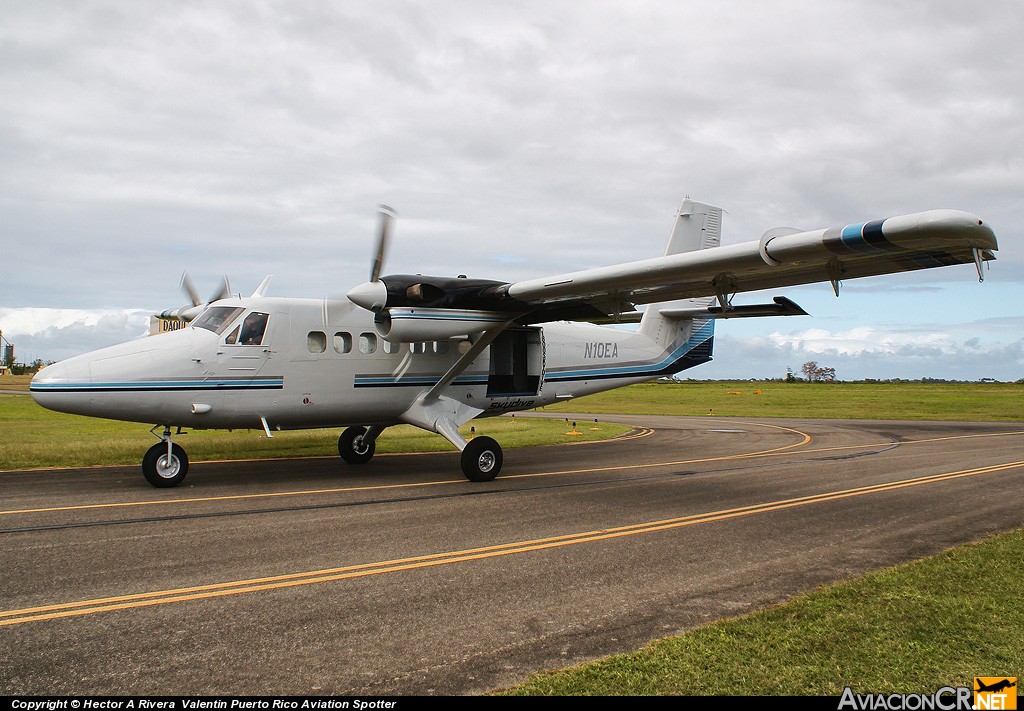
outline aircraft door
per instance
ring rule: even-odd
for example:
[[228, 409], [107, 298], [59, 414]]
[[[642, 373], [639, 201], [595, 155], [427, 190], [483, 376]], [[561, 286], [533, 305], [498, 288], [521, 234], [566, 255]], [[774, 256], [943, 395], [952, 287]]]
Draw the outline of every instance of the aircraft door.
[[490, 358], [487, 388], [487, 397], [536, 396], [541, 391], [544, 369], [544, 343], [542, 330], [538, 328], [517, 328], [503, 331], [490, 346]]
[[251, 311], [228, 333], [223, 342], [223, 346], [219, 351], [221, 366], [227, 369], [227, 375], [238, 377], [256, 377], [273, 357], [272, 345], [274, 325], [279, 319], [267, 312]]

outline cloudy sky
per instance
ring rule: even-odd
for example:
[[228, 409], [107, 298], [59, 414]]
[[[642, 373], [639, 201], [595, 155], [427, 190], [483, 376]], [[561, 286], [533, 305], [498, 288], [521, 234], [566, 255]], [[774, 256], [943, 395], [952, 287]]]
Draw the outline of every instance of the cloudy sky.
[[1017, 0], [902, 2], [519, 2], [496, 8], [480, 2], [94, 2], [0, 1], [0, 328], [22, 359], [58, 359], [142, 334], [149, 313], [184, 304], [178, 279], [188, 269], [200, 291], [213, 294], [225, 274], [236, 291], [249, 293], [272, 272], [272, 295], [339, 296], [367, 277], [378, 202], [395, 206], [400, 216], [384, 273], [415, 272], [512, 280], [660, 255], [683, 195], [724, 207], [723, 242], [751, 241], [775, 226], [815, 229], [937, 208], [975, 212], [996, 229], [1000, 256], [979, 285], [973, 265], [846, 283], [838, 300], [826, 284], [787, 290], [813, 317], [719, 323], [715, 362], [688, 373], [696, 377], [780, 377], [810, 359], [836, 368], [839, 378], [1023, 378], [1024, 366], [1024, 92], [1024, 7]]

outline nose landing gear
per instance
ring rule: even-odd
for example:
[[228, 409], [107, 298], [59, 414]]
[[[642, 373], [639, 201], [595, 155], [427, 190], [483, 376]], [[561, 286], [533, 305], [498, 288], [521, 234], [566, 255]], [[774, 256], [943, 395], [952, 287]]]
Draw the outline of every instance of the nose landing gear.
[[153, 487], [166, 488], [178, 486], [187, 474], [189, 464], [187, 455], [182, 447], [172, 442], [170, 427], [165, 426], [161, 442], [152, 446], [146, 453], [142, 461], [142, 472], [144, 477]]

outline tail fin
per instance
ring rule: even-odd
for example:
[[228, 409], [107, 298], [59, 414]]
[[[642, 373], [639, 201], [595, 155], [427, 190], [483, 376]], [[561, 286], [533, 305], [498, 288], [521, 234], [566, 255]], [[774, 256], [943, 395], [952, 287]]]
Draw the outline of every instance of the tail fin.
[[668, 255], [719, 246], [720, 242], [721, 221], [722, 209], [697, 202], [687, 198], [681, 203], [665, 254]]
[[[710, 318], [680, 319], [667, 318], [661, 314], [662, 310], [708, 307], [713, 302], [713, 296], [699, 299], [689, 299], [658, 303], [648, 305], [642, 318], [638, 331], [664, 347], [672, 349], [678, 348], [680, 344], [700, 340], [692, 344], [696, 347], [706, 348], [706, 360], [710, 360], [714, 321]], [[668, 255], [720, 246], [722, 209], [693, 201], [687, 198], [681, 203], [665, 254]]]

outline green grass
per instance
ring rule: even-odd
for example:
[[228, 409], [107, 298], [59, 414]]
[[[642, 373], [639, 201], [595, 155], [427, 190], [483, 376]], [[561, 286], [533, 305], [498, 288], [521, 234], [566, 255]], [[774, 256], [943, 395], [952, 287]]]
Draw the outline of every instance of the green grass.
[[857, 693], [931, 693], [943, 686], [972, 686], [974, 675], [1020, 675], [1024, 670], [1024, 645], [1020, 644], [1024, 621], [1024, 579], [1018, 568], [1024, 549], [1024, 531], [1015, 531], [920, 561], [875, 573], [851, 582], [825, 587], [761, 612], [703, 627], [678, 637], [658, 641], [638, 651], [557, 672], [539, 674], [505, 693], [519, 695], [840, 695], [847, 685]]
[[[145, 425], [56, 413], [43, 409], [26, 395], [0, 395], [0, 471], [24, 469], [119, 464], [138, 464], [144, 452], [157, 441]], [[338, 429], [275, 432], [270, 440], [260, 431], [194, 430], [175, 439], [186, 448], [191, 461], [308, 456], [337, 456]], [[466, 437], [472, 434], [492, 436], [506, 448], [608, 439], [629, 431], [629, 426], [603, 423], [598, 431], [584, 425], [578, 428], [579, 435], [567, 435], [571, 428], [559, 419], [496, 417], [475, 420], [459, 429]], [[441, 436], [411, 426], [403, 425], [386, 429], [377, 441], [377, 452], [455, 451], [453, 446]]]
[[[1024, 421], [1024, 383], [816, 383], [684, 381], [679, 383], [658, 381], [601, 393], [545, 408], [543, 412], [634, 413], [714, 416], [881, 419], [986, 420]], [[143, 451], [156, 441], [142, 425], [80, 417], [45, 411], [24, 395], [0, 395], [0, 470], [45, 467], [137, 463]], [[330, 455], [336, 451], [337, 429], [276, 433], [271, 440], [255, 431], [193, 431], [180, 439], [193, 460]], [[566, 437], [564, 423], [500, 417], [473, 421], [461, 430], [494, 436], [505, 447], [531, 446], [614, 436], [626, 430], [622, 426], [604, 425], [599, 433], [581, 426], [582, 437]], [[389, 428], [378, 441], [379, 452], [434, 451], [452, 449], [444, 438], [410, 427]], [[30, 376], [6, 376], [0, 380], [0, 389], [27, 389]]]
[[716, 416], [863, 419], [914, 419], [937, 420], [1014, 421], [1024, 420], [1024, 383], [933, 383], [923, 382], [877, 383], [855, 382], [820, 383], [768, 381], [751, 382], [691, 381], [674, 382], [656, 381], [576, 399], [544, 409], [551, 412], [634, 413], [669, 415], [712, 415]]

